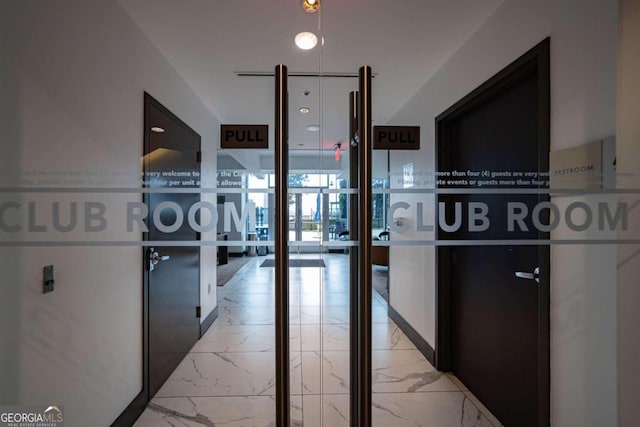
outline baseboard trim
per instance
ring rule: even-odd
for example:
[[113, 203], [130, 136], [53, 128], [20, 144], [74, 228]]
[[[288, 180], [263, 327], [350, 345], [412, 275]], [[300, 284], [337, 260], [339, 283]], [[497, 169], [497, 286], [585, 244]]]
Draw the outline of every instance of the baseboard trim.
[[142, 391], [137, 395], [127, 407], [118, 417], [111, 425], [111, 427], [129, 427], [133, 425], [144, 411], [148, 403], [145, 391]]
[[247, 251], [242, 251], [244, 252], [230, 252], [228, 253], [228, 257], [242, 257], [247, 255]]
[[218, 317], [218, 306], [216, 306], [203, 322], [200, 323], [200, 337], [198, 338], [202, 338], [207, 331], [214, 322]]
[[[111, 425], [111, 427], [128, 427], [132, 426], [144, 411], [146, 409], [148, 402], [145, 391], [143, 391], [138, 394], [126, 408]], [[200, 339], [204, 335], [218, 317], [218, 307], [215, 308], [200, 325], [200, 331], [199, 329]]]
[[388, 308], [388, 315], [393, 320], [409, 339], [431, 364], [435, 365], [435, 351], [429, 344], [389, 303]]

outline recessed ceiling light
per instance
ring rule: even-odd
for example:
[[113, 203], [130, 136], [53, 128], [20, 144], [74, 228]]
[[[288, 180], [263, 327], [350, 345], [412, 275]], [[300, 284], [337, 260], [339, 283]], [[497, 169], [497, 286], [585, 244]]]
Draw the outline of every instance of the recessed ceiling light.
[[318, 125], [309, 125], [305, 128], [309, 131], [312, 132], [318, 132], [320, 130], [320, 126]]
[[151, 127], [151, 131], [158, 133], [164, 133], [165, 131], [165, 129], [157, 126], [153, 126], [155, 127]]
[[317, 39], [316, 35], [310, 32], [300, 32], [295, 37], [295, 43], [300, 49], [307, 50], [314, 48], [317, 44], [318, 39]]
[[301, 107], [300, 109], [299, 107], [299, 112], [303, 114], [306, 114], [310, 112], [310, 109], [307, 107]]

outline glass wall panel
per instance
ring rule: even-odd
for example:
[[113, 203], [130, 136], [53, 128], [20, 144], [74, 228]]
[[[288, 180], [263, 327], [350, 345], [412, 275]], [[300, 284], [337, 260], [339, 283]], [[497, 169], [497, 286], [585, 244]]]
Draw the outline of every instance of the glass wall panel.
[[[371, 419], [374, 426], [405, 425], [617, 425], [633, 417], [637, 346], [635, 313], [640, 234], [638, 179], [636, 37], [631, 2], [526, 2], [507, 0], [436, 2], [333, 1], [239, 2], [108, 0], [97, 2], [24, 0], [0, 3], [0, 271], [0, 404], [22, 413], [32, 404], [63, 415], [68, 425], [271, 425], [276, 423], [276, 289], [275, 256], [286, 255], [288, 270], [290, 416], [293, 425], [344, 426], [356, 418], [355, 368], [371, 356]], [[362, 129], [350, 129], [350, 94], [358, 90], [358, 68], [372, 66], [372, 131], [393, 147], [372, 150], [372, 181], [357, 183]], [[359, 354], [358, 295], [363, 248], [355, 233], [364, 218], [358, 202], [364, 188], [371, 188], [371, 255], [372, 299], [371, 354]], [[288, 65], [287, 170], [275, 170], [274, 65]], [[287, 173], [287, 209], [276, 208], [276, 173]], [[309, 49], [297, 47], [294, 38], [301, 32], [312, 32], [317, 44]], [[276, 242], [287, 239], [287, 254], [275, 254]], [[286, 215], [288, 225], [278, 236], [275, 223]], [[407, 126], [418, 127], [420, 135], [405, 133]], [[393, 126], [382, 137], [376, 126]]]

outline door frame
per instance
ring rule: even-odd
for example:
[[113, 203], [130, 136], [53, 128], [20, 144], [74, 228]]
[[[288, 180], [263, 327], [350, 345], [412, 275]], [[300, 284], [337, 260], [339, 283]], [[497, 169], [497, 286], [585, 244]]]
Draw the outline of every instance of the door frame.
[[[141, 272], [142, 284], [142, 356], [141, 360], [142, 368], [142, 388], [126, 408], [112, 423], [111, 427], [124, 427], [133, 425], [146, 408], [150, 400], [149, 361], [149, 274], [147, 267], [149, 263], [148, 252], [149, 245], [143, 243], [141, 250], [142, 268]], [[143, 105], [143, 148], [142, 155], [150, 150], [150, 106], [155, 107], [186, 131], [196, 137], [201, 146], [201, 136], [153, 97], [145, 91]], [[148, 194], [142, 189], [142, 202], [148, 205]], [[142, 232], [142, 242], [148, 241], [148, 233]], [[198, 306], [201, 306], [200, 293], [200, 285], [198, 282]], [[202, 323], [201, 328], [200, 337], [202, 334]], [[141, 187], [146, 189], [146, 184]], [[200, 277], [200, 268], [198, 274]]]
[[[150, 314], [149, 299], [149, 272], [147, 267], [149, 263], [148, 250], [148, 244], [143, 247], [143, 263], [142, 267], [143, 283], [143, 390], [148, 402], [151, 398], [150, 394], [150, 379], [149, 360], [150, 356], [149, 347]], [[178, 126], [198, 140], [198, 144], [201, 145], [201, 136], [184, 122], [149, 94], [145, 91], [144, 96], [144, 154], [150, 151], [150, 139], [151, 135], [150, 126], [150, 107], [156, 108], [178, 125]], [[149, 193], [143, 193], [144, 204], [149, 205]], [[200, 285], [198, 282], [198, 307], [201, 303], [200, 298]], [[148, 233], [143, 233], [143, 241], [148, 241]], [[198, 277], [200, 277], [200, 269], [198, 266]]]
[[[461, 115], [496, 95], [524, 76], [537, 71], [538, 117], [538, 155], [540, 171], [548, 171], [550, 144], [550, 39], [548, 37], [478, 87], [435, 118], [435, 126], [436, 170], [444, 170], [452, 165], [453, 154], [447, 143], [450, 138], [450, 124]], [[538, 413], [540, 425], [548, 426], [550, 417], [550, 282], [550, 245], [538, 245], [538, 252], [540, 275], [540, 282], [538, 289]], [[452, 351], [451, 347], [452, 319], [451, 292], [452, 280], [451, 247], [438, 246], [436, 252], [436, 322], [435, 367], [441, 371], [451, 371]], [[538, 232], [539, 240], [549, 240], [549, 233]], [[548, 201], [548, 194], [538, 194], [539, 202]]]

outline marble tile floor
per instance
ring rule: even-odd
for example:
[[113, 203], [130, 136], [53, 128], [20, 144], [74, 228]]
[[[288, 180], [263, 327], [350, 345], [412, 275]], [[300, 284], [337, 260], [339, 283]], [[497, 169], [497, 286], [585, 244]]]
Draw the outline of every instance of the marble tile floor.
[[[241, 269], [232, 280], [218, 290], [219, 316], [206, 334], [193, 348], [152, 400], [135, 425], [140, 427], [183, 426], [275, 426], [275, 387], [274, 380], [275, 336], [273, 315], [274, 268], [259, 267], [265, 257], [257, 257]], [[348, 426], [349, 415], [348, 288], [348, 256], [341, 254], [302, 255], [301, 257], [322, 257], [327, 268], [291, 268], [290, 280], [291, 418], [294, 426]], [[484, 427], [501, 425], [456, 379], [435, 370], [387, 314], [386, 301], [375, 292], [373, 298], [373, 418], [375, 426], [441, 426]]]

